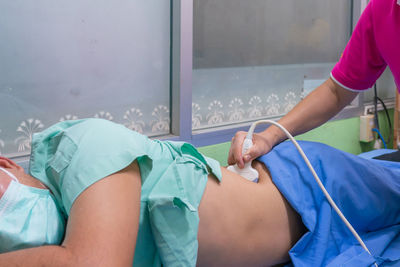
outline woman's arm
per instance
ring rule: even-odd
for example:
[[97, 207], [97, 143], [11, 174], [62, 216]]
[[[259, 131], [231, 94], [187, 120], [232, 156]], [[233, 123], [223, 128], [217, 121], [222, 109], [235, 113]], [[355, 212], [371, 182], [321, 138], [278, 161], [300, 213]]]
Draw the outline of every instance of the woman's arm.
[[[288, 114], [278, 121], [282, 125], [294, 136], [308, 131], [321, 125], [334, 116], [350, 103], [359, 93], [345, 89], [340, 86], [330, 78], [313, 91], [303, 100], [291, 110]], [[264, 137], [271, 139], [273, 146], [288, 138], [283, 132], [275, 126], [272, 126], [263, 132]]]
[[139, 222], [141, 182], [138, 164], [135, 162], [124, 169], [97, 182], [88, 188], [77, 198], [72, 207], [68, 221], [65, 239], [61, 246], [45, 246], [0, 254], [0, 266], [72, 266], [76, 267], [83, 266], [132, 266]]
[[[282, 125], [294, 136], [308, 131], [321, 125], [338, 113], [356, 97], [358, 93], [347, 90], [343, 88], [330, 78], [312, 92], [303, 100], [299, 103], [286, 115], [278, 121]], [[247, 132], [239, 132], [233, 137], [228, 159], [228, 164], [233, 164], [237, 163], [239, 167], [243, 167], [244, 163], [256, 158], [270, 151], [273, 147], [287, 138], [285, 134], [278, 128], [272, 125], [263, 132], [253, 135], [253, 141], [254, 145], [248, 150], [244, 158], [241, 152], [243, 141]]]

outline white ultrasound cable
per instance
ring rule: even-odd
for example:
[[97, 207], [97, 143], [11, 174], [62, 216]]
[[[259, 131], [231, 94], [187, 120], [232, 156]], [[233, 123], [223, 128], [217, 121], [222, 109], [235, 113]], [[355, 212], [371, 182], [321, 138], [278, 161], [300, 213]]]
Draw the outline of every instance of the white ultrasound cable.
[[[322, 191], [327, 199], [329, 203], [354, 236], [365, 251], [372, 256], [369, 250], [361, 238], [353, 227], [340, 210], [323, 185], [311, 164], [304, 152], [292, 135], [286, 130], [283, 126], [276, 122], [271, 120], [260, 120], [253, 123], [250, 128], [247, 134], [246, 139], [252, 140], [252, 136], [254, 132], [256, 126], [260, 124], [272, 124], [280, 128], [293, 143], [296, 147], [299, 152], [310, 170], [319, 186]], [[378, 267], [377, 263], [374, 263], [375, 266]]]

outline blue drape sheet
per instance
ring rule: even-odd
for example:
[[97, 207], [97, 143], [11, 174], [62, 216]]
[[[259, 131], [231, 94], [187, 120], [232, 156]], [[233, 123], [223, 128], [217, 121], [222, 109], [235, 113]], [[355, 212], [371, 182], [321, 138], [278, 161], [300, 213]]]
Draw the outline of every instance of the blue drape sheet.
[[300, 215], [304, 224], [308, 230], [289, 252], [291, 259], [290, 266], [371, 266], [375, 261], [381, 266], [400, 266], [400, 163], [362, 158], [333, 148], [323, 144], [303, 141], [299, 142], [325, 187], [343, 213], [360, 235], [371, 252], [372, 256], [365, 252], [329, 204], [308, 168], [295, 147], [291, 142], [284, 142], [277, 146], [269, 153], [259, 158], [268, 168], [275, 184], [291, 205]]

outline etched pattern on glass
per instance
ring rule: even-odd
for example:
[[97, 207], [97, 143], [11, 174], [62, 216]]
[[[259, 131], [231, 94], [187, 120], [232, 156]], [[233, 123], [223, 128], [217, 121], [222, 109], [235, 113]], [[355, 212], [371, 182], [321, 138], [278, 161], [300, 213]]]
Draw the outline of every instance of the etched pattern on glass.
[[15, 143], [17, 144], [19, 152], [28, 150], [32, 147], [31, 146], [32, 137], [35, 132], [39, 132], [40, 130], [44, 128], [44, 126], [40, 120], [31, 118], [25, 121], [21, 122], [20, 126], [17, 128], [17, 132], [21, 133], [22, 135], [15, 139]]
[[251, 118], [257, 118], [262, 116], [262, 112], [263, 108], [261, 104], [262, 101], [260, 97], [258, 96], [252, 96], [249, 101], [248, 103], [250, 107], [248, 109], [248, 117]]
[[[196, 130], [197, 129], [207, 128], [226, 125], [234, 123], [239, 123], [256, 119], [281, 116], [293, 108], [300, 101], [300, 92], [297, 96], [294, 91], [286, 91], [285, 94], [280, 95], [272, 93], [263, 98], [258, 95], [236, 97], [229, 99], [222, 97], [218, 99], [214, 99], [208, 103], [202, 99], [198, 99], [198, 102], [192, 102], [192, 129]], [[202, 110], [207, 110], [205, 116], [202, 116]]]
[[276, 94], [272, 94], [268, 96], [266, 100], [266, 115], [268, 116], [279, 115], [280, 106], [279, 102], [279, 98]]
[[111, 121], [114, 119], [110, 112], [105, 111], [101, 111], [99, 112], [94, 115], [95, 118], [99, 118], [104, 119]]
[[60, 118], [59, 122], [60, 120], [60, 122], [70, 120], [77, 120], [78, 118], [79, 117], [74, 115], [68, 114]]
[[[133, 107], [125, 111], [120, 118], [114, 118], [109, 111], [98, 111], [93, 117], [98, 118], [105, 119], [119, 123], [130, 129], [138, 132], [142, 134], [153, 135], [160, 135], [168, 133], [170, 129], [170, 120], [168, 107], [164, 105], [155, 105], [151, 114], [153, 119], [152, 121], [149, 114], [146, 119], [141, 109]], [[39, 132], [57, 122], [57, 121], [50, 121], [45, 124], [41, 119], [28, 118], [20, 122], [16, 122], [18, 126], [16, 130], [8, 129], [8, 131], [0, 128], [0, 155], [7, 155], [11, 154], [16, 155], [24, 155], [30, 151], [31, 147], [32, 137], [34, 133]], [[58, 122], [61, 122], [69, 120], [75, 120], [86, 117], [83, 115], [79, 115], [66, 114], [59, 119]], [[198, 124], [202, 119], [202, 115], [194, 113], [195, 120]], [[199, 110], [200, 106], [194, 104], [194, 110]]]
[[202, 115], [200, 113], [200, 105], [196, 103], [192, 103], [192, 129], [198, 128], [200, 126], [202, 119]]
[[294, 92], [290, 92], [286, 94], [284, 100], [285, 98], [284, 107], [285, 105], [284, 112], [286, 113], [290, 111], [295, 106], [297, 102], [296, 100], [296, 96]]
[[132, 108], [125, 112], [123, 118], [129, 122], [123, 124], [130, 129], [136, 131], [140, 133], [143, 133], [144, 131], [145, 124], [143, 120], [141, 119], [143, 115], [143, 114], [140, 109], [134, 108]]
[[206, 117], [206, 118], [208, 125], [212, 125], [219, 124], [223, 122], [224, 118], [223, 106], [221, 102], [217, 100], [215, 100], [211, 102], [208, 107], [209, 112]]
[[235, 122], [243, 120], [245, 111], [244, 110], [244, 109], [240, 107], [243, 106], [243, 101], [239, 98], [234, 98], [228, 105], [230, 110], [228, 111], [229, 121], [231, 122]]
[[153, 110], [152, 115], [152, 116], [156, 118], [156, 119], [152, 121], [151, 126], [152, 124], [152, 131], [153, 133], [164, 132], [169, 131], [170, 127], [169, 108], [163, 105], [159, 105]]

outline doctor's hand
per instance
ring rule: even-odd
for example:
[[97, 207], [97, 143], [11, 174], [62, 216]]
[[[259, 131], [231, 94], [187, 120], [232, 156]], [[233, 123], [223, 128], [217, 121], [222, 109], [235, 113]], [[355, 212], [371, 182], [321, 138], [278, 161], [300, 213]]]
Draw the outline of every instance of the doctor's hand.
[[230, 165], [237, 164], [239, 168], [243, 168], [245, 163], [249, 162], [258, 157], [267, 153], [271, 150], [273, 146], [271, 142], [264, 136], [260, 133], [254, 133], [252, 138], [253, 146], [242, 156], [242, 146], [247, 133], [243, 131], [238, 131], [232, 139], [228, 157], [228, 164]]

